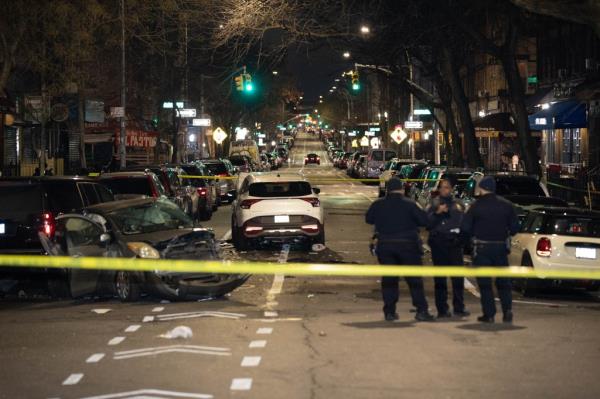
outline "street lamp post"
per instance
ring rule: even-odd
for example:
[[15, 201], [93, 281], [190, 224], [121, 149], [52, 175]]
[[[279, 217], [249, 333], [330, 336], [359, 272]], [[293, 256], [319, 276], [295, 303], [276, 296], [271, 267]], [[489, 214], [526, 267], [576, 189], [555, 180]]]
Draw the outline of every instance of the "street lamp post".
[[120, 119], [120, 137], [119, 144], [120, 166], [121, 170], [126, 167], [126, 90], [126, 74], [125, 67], [126, 69], [125, 36], [125, 0], [121, 0], [121, 62], [121, 105], [123, 114]]

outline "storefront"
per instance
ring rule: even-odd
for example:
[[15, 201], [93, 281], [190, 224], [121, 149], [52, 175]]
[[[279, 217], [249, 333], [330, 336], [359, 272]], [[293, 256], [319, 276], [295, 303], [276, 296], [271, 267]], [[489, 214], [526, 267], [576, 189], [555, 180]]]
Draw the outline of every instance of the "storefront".
[[586, 105], [576, 100], [568, 100], [544, 105], [541, 110], [529, 116], [530, 129], [542, 130], [542, 163], [548, 166], [555, 165], [560, 170], [569, 174], [575, 174], [579, 170], [587, 166], [589, 159], [589, 145]]

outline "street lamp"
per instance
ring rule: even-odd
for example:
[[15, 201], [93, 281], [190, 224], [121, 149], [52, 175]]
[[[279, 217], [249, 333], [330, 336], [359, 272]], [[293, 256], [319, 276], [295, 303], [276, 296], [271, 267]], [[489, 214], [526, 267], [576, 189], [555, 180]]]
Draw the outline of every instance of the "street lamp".
[[314, 112], [318, 114], [318, 109], [315, 109]]
[[350, 58], [350, 52], [346, 51], [343, 53], [343, 57], [347, 59], [348, 58]]
[[369, 34], [370, 32], [370, 28], [368, 26], [364, 25], [363, 24], [360, 28], [361, 35], [362, 34]]
[[323, 103], [323, 100], [321, 99], [320, 98], [319, 103]]
[[272, 70], [272, 74], [276, 76], [277, 74], [278, 76], [278, 71], [274, 70], [273, 72]]

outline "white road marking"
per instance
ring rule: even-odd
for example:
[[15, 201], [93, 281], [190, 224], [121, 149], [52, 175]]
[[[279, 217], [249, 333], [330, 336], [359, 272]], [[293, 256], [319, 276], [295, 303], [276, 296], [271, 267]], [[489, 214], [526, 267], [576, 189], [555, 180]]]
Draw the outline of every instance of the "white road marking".
[[[557, 303], [541, 302], [513, 299], [513, 301], [511, 302], [525, 304], [542, 306], [553, 307], [569, 307], [569, 305]], [[499, 298], [495, 298], [496, 301], [499, 301]]]
[[141, 321], [145, 322], [143, 323], [150, 322], [154, 321], [154, 316], [144, 316], [143, 320]]
[[149, 399], [152, 398], [165, 398], [163, 399], [172, 398], [197, 399], [212, 399], [213, 395], [204, 394], [188, 393], [184, 392], [150, 389], [143, 389], [139, 390], [95, 396], [86, 397], [81, 399], [101, 399], [136, 398], [140, 399], [145, 398]]
[[276, 311], [265, 311], [264, 313], [264, 317], [270, 318], [274, 318], [278, 317], [278, 312]]
[[212, 317], [218, 318], [237, 319], [241, 318], [246, 317], [246, 315], [237, 313], [232, 313], [212, 311], [198, 311], [194, 312], [190, 312], [169, 314], [158, 315], [157, 317], [158, 321], [162, 321], [182, 319], [189, 318]]
[[465, 278], [464, 279], [464, 286], [466, 290], [467, 290], [473, 295], [478, 298], [480, 298], [480, 294], [475, 286], [475, 285], [472, 284], [469, 279]]
[[256, 367], [260, 364], [261, 360], [261, 356], [244, 356], [241, 363], [241, 367]]
[[108, 343], [109, 346], [114, 346], [119, 344], [125, 340], [125, 337], [119, 336], [112, 338]]
[[125, 330], [125, 332], [135, 332], [142, 326], [137, 324], [136, 324], [128, 326]]
[[273, 330], [273, 328], [267, 327], [262, 327], [257, 329], [256, 334], [263, 335], [267, 335], [272, 334]]
[[171, 302], [168, 300], [161, 300], [160, 303], [163, 304], [167, 304]]
[[192, 345], [171, 345], [169, 346], [152, 347], [125, 351], [115, 352], [113, 359], [116, 360], [120, 360], [138, 357], [151, 356], [169, 353], [183, 353], [198, 354], [220, 356], [232, 356], [229, 348], [212, 347]]
[[251, 341], [249, 345], [249, 348], [262, 348], [266, 347], [267, 341], [265, 340], [253, 340], [255, 341]]
[[111, 309], [107, 308], [100, 308], [96, 309], [92, 309], [92, 312], [99, 314], [105, 314], [111, 311]]
[[232, 390], [250, 390], [252, 386], [252, 379], [250, 378], [234, 378], [232, 381], [230, 388]]
[[62, 385], [74, 385], [80, 382], [84, 375], [83, 373], [76, 373], [72, 374], [63, 381]]
[[154, 307], [152, 310], [152, 312], [158, 313], [156, 312], [162, 312], [164, 309], [164, 307]]
[[90, 356], [86, 359], [86, 363], [96, 363], [100, 361], [106, 355], [103, 353], [96, 353]]

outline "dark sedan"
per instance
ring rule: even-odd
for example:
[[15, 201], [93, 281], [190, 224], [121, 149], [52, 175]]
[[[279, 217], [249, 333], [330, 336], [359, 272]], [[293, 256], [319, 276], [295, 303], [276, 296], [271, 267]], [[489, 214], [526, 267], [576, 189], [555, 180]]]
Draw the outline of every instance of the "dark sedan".
[[311, 164], [315, 164], [320, 165], [320, 158], [317, 154], [313, 153], [309, 153], [311, 154], [307, 154], [304, 160], [304, 165]]
[[[219, 259], [219, 247], [211, 230], [194, 226], [192, 219], [171, 202], [164, 199], [145, 198], [113, 202], [90, 207], [81, 213], [63, 215], [56, 218], [56, 229], [54, 238], [40, 237], [49, 254], [56, 255], [128, 258], [211, 260]], [[138, 299], [143, 292], [171, 300], [214, 297], [222, 296], [244, 283], [249, 276], [199, 273], [124, 271], [104, 271], [84, 269], [71, 269], [57, 272], [55, 285], [63, 284], [63, 295], [76, 297], [96, 293], [116, 294], [122, 301], [133, 301]]]

